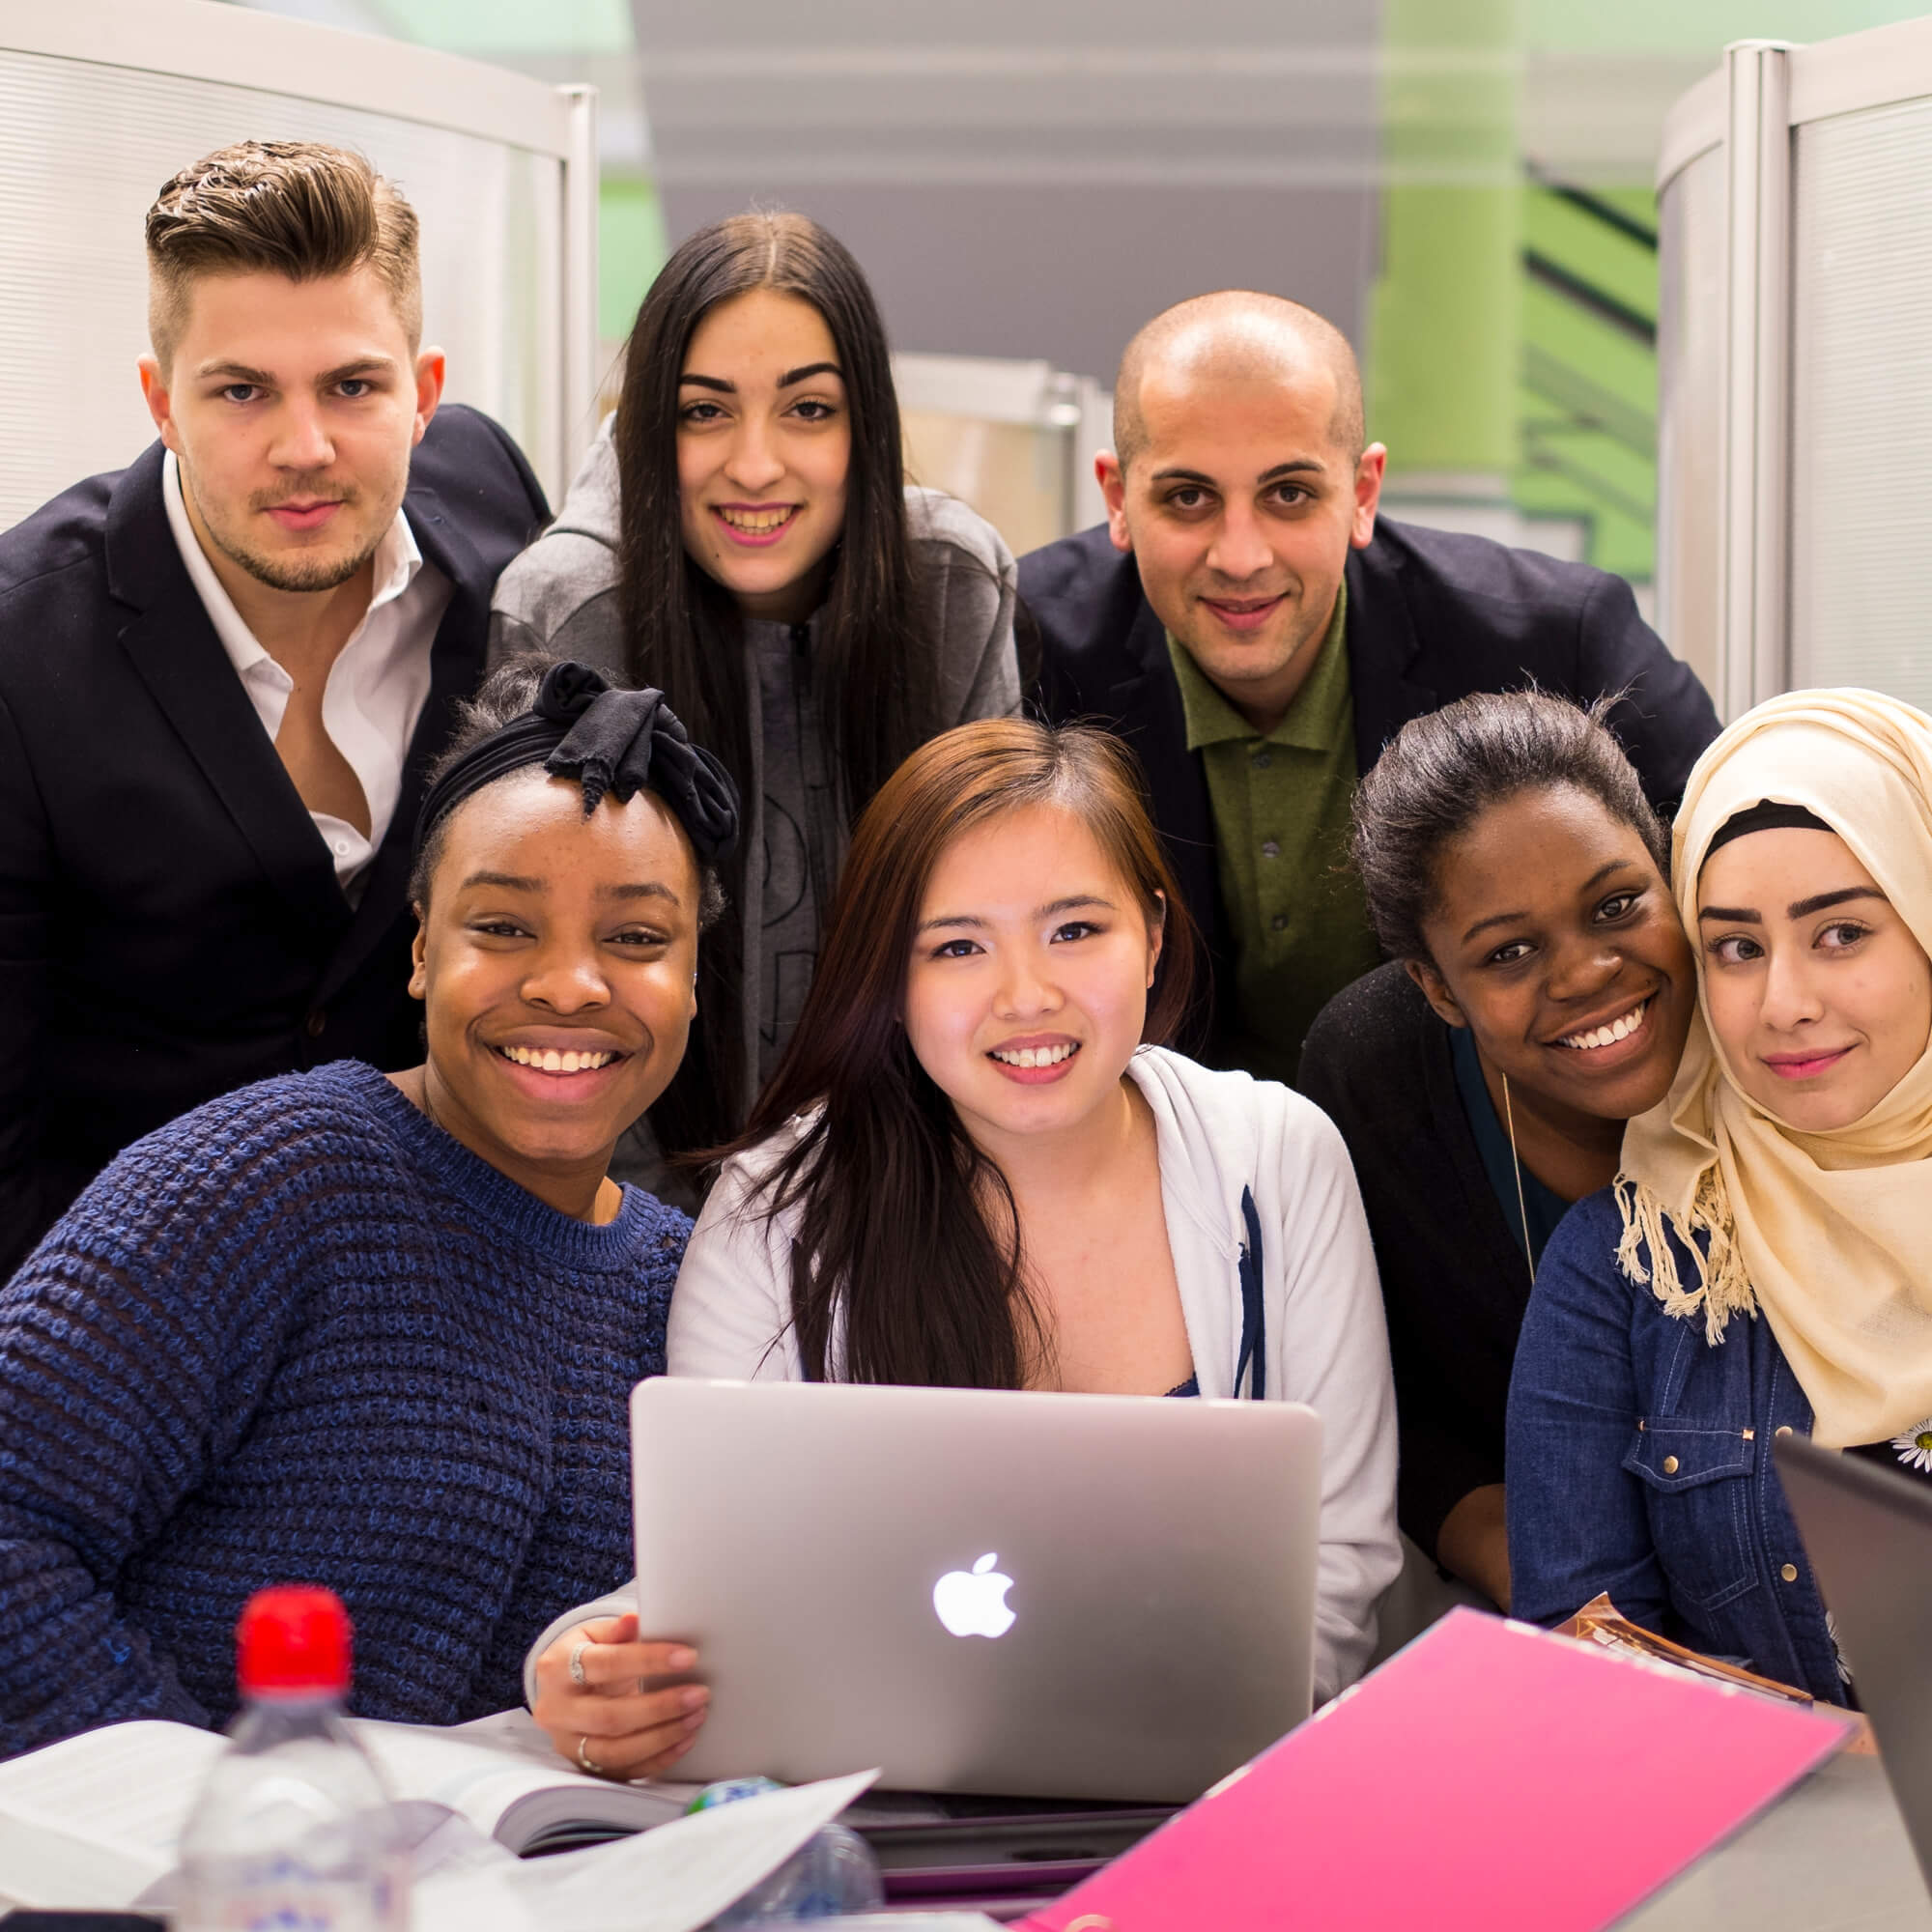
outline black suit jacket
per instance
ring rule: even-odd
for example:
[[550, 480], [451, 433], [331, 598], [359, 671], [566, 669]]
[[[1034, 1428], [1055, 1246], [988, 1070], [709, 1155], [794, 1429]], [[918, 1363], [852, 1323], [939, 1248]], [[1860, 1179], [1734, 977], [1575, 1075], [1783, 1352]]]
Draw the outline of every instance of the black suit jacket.
[[[1607, 573], [1480, 538], [1379, 521], [1370, 544], [1348, 558], [1346, 636], [1359, 772], [1366, 773], [1404, 723], [1468, 695], [1527, 685], [1584, 700], [1628, 688], [1609, 720], [1655, 805], [1672, 810], [1697, 754], [1720, 728], [1703, 686], [1642, 621], [1627, 582]], [[1155, 818], [1181, 895], [1206, 942], [1214, 985], [1233, 984], [1209, 800], [1201, 759], [1187, 749], [1184, 714], [1160, 621], [1145, 599], [1134, 556], [1115, 550], [1103, 525], [1035, 551], [1018, 562], [1023, 625], [1039, 659], [1035, 701], [1049, 721], [1103, 721], [1132, 744], [1147, 773]], [[1212, 1054], [1217, 1034], [1211, 987], [1190, 1045]]]
[[543, 493], [513, 440], [486, 416], [453, 406], [440, 411], [412, 454], [405, 509], [422, 554], [454, 586], [432, 648], [431, 687], [409, 751], [401, 799], [354, 910], [335, 881], [332, 859], [262, 726], [187, 575], [165, 514], [158, 442], [126, 470], [84, 480], [0, 537], [0, 1280], [88, 1180], [126, 1144], [215, 1094], [260, 1077], [351, 1055], [391, 1069], [418, 1059], [418, 1009], [409, 996], [407, 878], [424, 772], [481, 676], [494, 581], [548, 515]]

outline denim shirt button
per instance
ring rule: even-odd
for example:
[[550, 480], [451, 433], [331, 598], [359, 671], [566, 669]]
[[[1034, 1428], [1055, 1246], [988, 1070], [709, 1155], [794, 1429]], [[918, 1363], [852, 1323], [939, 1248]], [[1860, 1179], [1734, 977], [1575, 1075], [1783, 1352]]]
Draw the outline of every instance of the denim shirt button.
[[1787, 1562], [1781, 1568], [1779, 1574], [1782, 1579], [1788, 1583], [1797, 1581], [1799, 1571], [1795, 1565]]
[[1673, 1455], [1664, 1458], [1662, 1465], [1662, 1471], [1666, 1476], [1675, 1474], [1680, 1466], [1679, 1459]]
[[1788, 1425], [1781, 1425], [1775, 1432], [1775, 1435], [1779, 1438], [1790, 1437], [1793, 1433], [1792, 1427]]

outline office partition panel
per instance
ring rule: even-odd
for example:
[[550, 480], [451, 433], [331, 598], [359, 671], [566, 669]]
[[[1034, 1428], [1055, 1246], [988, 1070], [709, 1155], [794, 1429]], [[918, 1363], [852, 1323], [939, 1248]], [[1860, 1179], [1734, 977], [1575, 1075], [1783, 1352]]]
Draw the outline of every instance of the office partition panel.
[[421, 217], [425, 341], [448, 355], [447, 398], [483, 408], [516, 436], [554, 498], [593, 427], [595, 106], [589, 89], [559, 89], [424, 49], [198, 0], [67, 0], [56, 14], [0, 20], [0, 528], [77, 478], [125, 465], [154, 437], [133, 366], [147, 346], [143, 213], [178, 168], [234, 139], [319, 139], [355, 148], [397, 184]]
[[1916, 20], [1809, 46], [1742, 42], [1727, 50], [1725, 68], [1683, 98], [1667, 124], [1661, 165], [1664, 303], [1661, 334], [1660, 573], [1671, 643], [1702, 668], [1727, 719], [1783, 689], [1840, 684], [1868, 685], [1932, 709], [1932, 657], [1922, 582], [1932, 549], [1932, 20]]

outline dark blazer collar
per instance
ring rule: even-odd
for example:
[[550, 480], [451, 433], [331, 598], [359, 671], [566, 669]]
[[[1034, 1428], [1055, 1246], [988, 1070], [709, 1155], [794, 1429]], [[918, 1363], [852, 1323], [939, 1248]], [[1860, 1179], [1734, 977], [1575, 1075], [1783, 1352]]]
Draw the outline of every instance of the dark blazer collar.
[[186, 603], [201, 611], [199, 599], [182, 559], [166, 513], [162, 485], [165, 448], [157, 439], [120, 475], [110, 496], [104, 526], [104, 555], [109, 594], [117, 601], [139, 611], [161, 605], [177, 611]]
[[399, 916], [407, 914], [409, 873], [412, 869], [416, 807], [425, 789], [428, 767], [449, 738], [460, 701], [474, 693], [483, 676], [492, 580], [473, 543], [449, 512], [442, 496], [427, 482], [412, 482], [403, 505], [422, 555], [451, 582], [452, 592], [431, 650], [431, 685], [406, 756], [398, 807], [380, 848], [363, 876], [361, 896], [354, 919], [330, 959], [316, 995], [318, 1005], [330, 1001], [376, 951]]
[[1408, 719], [1437, 708], [1438, 692], [1415, 673], [1422, 646], [1407, 598], [1401, 547], [1379, 526], [1366, 548], [1350, 551], [1344, 570], [1348, 600], [1345, 630], [1354, 719], [1358, 775], [1370, 771], [1387, 743]]
[[133, 668], [233, 819], [267, 874], [297, 911], [324, 934], [334, 935], [349, 923], [349, 906], [335, 879], [330, 856], [255, 712], [186, 570], [167, 517], [162, 490], [162, 446], [157, 440], [123, 473], [110, 497], [103, 535], [109, 592], [129, 613], [119, 639]]
[[474, 543], [451, 515], [440, 492], [429, 482], [412, 480], [401, 505], [423, 556], [453, 583], [459, 595], [481, 596], [486, 604], [493, 585]]

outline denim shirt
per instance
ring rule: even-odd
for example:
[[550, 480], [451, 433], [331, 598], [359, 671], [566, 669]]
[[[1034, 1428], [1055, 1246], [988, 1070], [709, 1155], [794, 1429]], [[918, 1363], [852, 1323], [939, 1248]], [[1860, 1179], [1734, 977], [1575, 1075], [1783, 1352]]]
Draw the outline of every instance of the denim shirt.
[[[1846, 1701], [1821, 1597], [1775, 1470], [1770, 1445], [1778, 1433], [1810, 1433], [1812, 1411], [1765, 1318], [1733, 1315], [1719, 1346], [1707, 1344], [1702, 1317], [1669, 1317], [1649, 1287], [1627, 1280], [1615, 1263], [1622, 1219], [1608, 1188], [1577, 1204], [1545, 1248], [1521, 1331], [1508, 1401], [1506, 1497], [1514, 1614], [1531, 1623], [1557, 1624], [1602, 1592], [1633, 1622], [1838, 1704]], [[1696, 1280], [1695, 1261], [1672, 1235], [1681, 1280]]]

